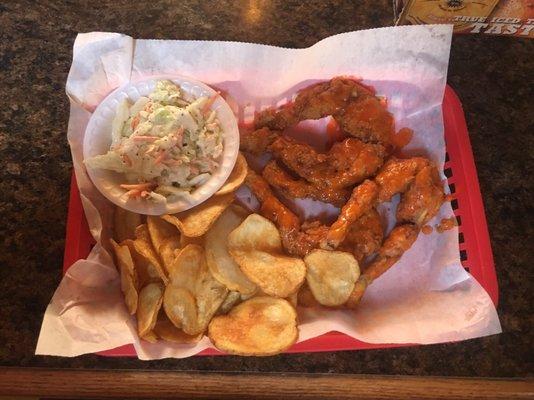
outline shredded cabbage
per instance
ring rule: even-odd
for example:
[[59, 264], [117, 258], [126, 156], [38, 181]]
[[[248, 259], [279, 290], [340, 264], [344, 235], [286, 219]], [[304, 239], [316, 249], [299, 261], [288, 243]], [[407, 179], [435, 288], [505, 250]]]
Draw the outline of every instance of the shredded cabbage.
[[216, 112], [209, 109], [210, 99], [202, 96], [189, 103], [183, 96], [180, 87], [167, 80], [157, 81], [154, 91], [147, 97], [141, 97], [132, 104], [126, 100], [119, 103], [111, 130], [112, 141], [109, 152], [84, 160], [88, 168], [112, 170], [124, 174], [129, 196], [139, 197], [159, 202], [165, 201], [172, 196], [181, 196], [204, 184], [219, 167], [218, 161], [223, 151], [222, 134]]

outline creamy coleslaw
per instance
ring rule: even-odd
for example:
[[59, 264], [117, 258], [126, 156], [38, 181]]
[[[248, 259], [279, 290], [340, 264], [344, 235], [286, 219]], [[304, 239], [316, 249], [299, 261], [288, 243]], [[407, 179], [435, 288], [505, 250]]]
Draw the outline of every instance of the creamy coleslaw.
[[219, 166], [218, 160], [223, 150], [222, 132], [216, 113], [211, 107], [217, 96], [207, 97], [200, 97], [192, 101], [186, 100], [179, 86], [168, 80], [157, 81], [154, 91], [146, 97], [141, 97], [132, 104], [127, 100], [122, 101], [118, 106], [111, 130], [112, 142], [108, 153], [83, 160], [88, 168], [112, 170], [124, 174], [125, 180], [121, 187], [126, 190], [126, 196], [161, 202], [166, 202], [169, 197], [187, 194], [207, 181]]

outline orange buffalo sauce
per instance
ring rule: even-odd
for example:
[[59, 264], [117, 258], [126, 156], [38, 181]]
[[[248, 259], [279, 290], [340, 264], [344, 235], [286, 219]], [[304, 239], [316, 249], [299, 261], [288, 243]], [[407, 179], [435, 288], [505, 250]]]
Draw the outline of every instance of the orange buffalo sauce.
[[407, 145], [411, 140], [413, 136], [413, 130], [412, 130], [408, 128], [401, 128], [397, 133], [392, 135], [391, 139], [392, 143], [395, 147], [400, 149], [401, 148]]
[[429, 225], [424, 225], [421, 230], [425, 235], [428, 235], [432, 233], [433, 232], [433, 228]]
[[449, 230], [457, 226], [457, 222], [456, 217], [449, 217], [451, 218], [446, 218], [442, 219], [438, 225], [436, 225], [436, 230], [440, 233], [445, 232], [443, 231]]

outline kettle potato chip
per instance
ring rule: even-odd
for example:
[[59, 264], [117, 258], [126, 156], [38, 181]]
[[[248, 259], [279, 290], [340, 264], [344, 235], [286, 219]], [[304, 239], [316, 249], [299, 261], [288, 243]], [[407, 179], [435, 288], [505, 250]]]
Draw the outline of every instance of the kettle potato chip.
[[157, 337], [170, 342], [181, 344], [195, 344], [199, 342], [202, 338], [204, 334], [193, 335], [189, 335], [184, 332], [180, 329], [175, 326], [168, 318], [158, 319], [154, 328], [154, 333]]
[[164, 268], [152, 244], [147, 226], [146, 224], [142, 224], [135, 229], [136, 238], [134, 241], [134, 246], [137, 251], [141, 256], [145, 258], [147, 262], [154, 266], [160, 277], [162, 281], [166, 284], [168, 283], [168, 278]]
[[327, 306], [339, 306], [345, 303], [349, 298], [354, 288], [355, 283], [360, 274], [359, 266], [352, 253], [337, 251], [332, 251], [317, 249], [309, 253], [304, 259], [307, 269], [306, 280], [311, 291], [315, 299], [321, 304]]
[[177, 256], [175, 252], [180, 249], [180, 236], [171, 236], [162, 240], [162, 241], [159, 247], [159, 255], [165, 269], [168, 274]]
[[169, 319], [176, 327], [180, 327], [186, 333], [194, 335], [198, 329], [197, 318], [198, 320], [196, 302], [194, 296], [189, 290], [171, 283], [165, 289], [163, 302], [163, 306], [166, 314]]
[[232, 202], [234, 198], [233, 192], [218, 196], [212, 196], [211, 198], [189, 210], [176, 214], [161, 216], [164, 220], [176, 226], [183, 235], [190, 237], [198, 237], [204, 235], [216, 220], [222, 213]]
[[193, 293], [196, 289], [196, 283], [202, 267], [204, 252], [201, 246], [191, 244], [181, 249], [171, 266], [169, 270], [169, 277], [171, 282], [178, 286], [183, 287]]
[[235, 229], [228, 235], [228, 251], [243, 273], [266, 294], [277, 297], [286, 298], [296, 292], [305, 279], [306, 269], [304, 262], [299, 258], [287, 256], [283, 254], [281, 239], [278, 231], [272, 222], [257, 214], [251, 214]]
[[235, 291], [230, 291], [232, 292], [229, 292], [225, 299], [220, 306], [218, 312], [217, 310], [217, 314], [225, 314], [229, 312], [232, 308], [242, 300], [241, 298], [241, 294], [239, 292]]
[[129, 313], [133, 315], [136, 313], [138, 305], [138, 289], [139, 285], [133, 259], [128, 246], [126, 245], [118, 245], [112, 238], [110, 241], [112, 245], [120, 275], [121, 285], [121, 289], [125, 297], [125, 302]]
[[[209, 322], [227, 296], [228, 291], [225, 286], [217, 281], [211, 274], [207, 266], [206, 260], [203, 248], [197, 245], [191, 244], [182, 249], [172, 266], [170, 275], [172, 290], [168, 296], [169, 306], [178, 307], [172, 316], [167, 313], [173, 323], [178, 323], [179, 319], [186, 313], [188, 318], [182, 322], [182, 329], [188, 334], [195, 335], [203, 332], [206, 328]], [[189, 297], [175, 288], [181, 288], [187, 290], [194, 300], [194, 312], [189, 309], [193, 307]], [[186, 304], [176, 306], [181, 301]]]
[[262, 296], [252, 298], [236, 306], [227, 314], [214, 317], [209, 325], [208, 335], [213, 344], [220, 350], [232, 354], [250, 356], [266, 356], [280, 353], [295, 343], [298, 337], [297, 316], [295, 309], [285, 300]]
[[137, 311], [138, 333], [141, 338], [147, 337], [150, 339], [152, 335], [150, 335], [155, 325], [159, 311], [162, 305], [164, 286], [160, 283], [150, 283], [142, 289], [139, 294], [139, 302]]
[[137, 274], [138, 280], [138, 287], [143, 287], [152, 282], [162, 282], [160, 275], [154, 266], [148, 262], [146, 258], [141, 255], [135, 248], [134, 241], [130, 239], [128, 239], [120, 243], [128, 246], [131, 255], [134, 263]]
[[236, 162], [232, 171], [226, 182], [223, 185], [216, 193], [217, 196], [229, 193], [235, 192], [243, 183], [247, 175], [247, 171], [248, 167], [245, 157], [239, 152], [237, 157]]
[[179, 242], [180, 233], [177, 228], [173, 225], [167, 222], [158, 216], [147, 216], [147, 227], [151, 241], [156, 252], [160, 252], [160, 246], [169, 238], [176, 237]]
[[233, 205], [226, 209], [206, 235], [205, 244], [206, 257], [208, 266], [213, 276], [230, 290], [239, 292], [245, 294], [253, 294], [256, 290], [256, 285], [248, 279], [246, 275], [241, 270], [239, 266], [230, 255], [227, 248], [227, 243], [228, 235], [246, 218], [246, 211]]

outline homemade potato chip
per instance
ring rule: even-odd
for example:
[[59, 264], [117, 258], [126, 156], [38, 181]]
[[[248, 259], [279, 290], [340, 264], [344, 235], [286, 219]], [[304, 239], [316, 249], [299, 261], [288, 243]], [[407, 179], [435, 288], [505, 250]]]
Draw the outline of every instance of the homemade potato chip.
[[190, 334], [194, 334], [204, 332], [212, 318], [218, 310], [228, 295], [228, 289], [214, 278], [211, 274], [204, 260], [197, 284], [195, 296], [197, 307], [197, 327], [195, 331], [185, 331]]
[[[227, 296], [228, 291], [225, 286], [217, 281], [210, 273], [206, 261], [204, 251], [200, 246], [191, 244], [185, 247], [179, 254], [171, 268], [170, 280], [173, 286], [185, 289], [192, 295], [195, 301], [195, 324], [183, 323], [182, 328], [186, 333], [193, 335], [203, 332], [206, 328], [209, 322]], [[187, 303], [183, 308], [188, 309], [190, 302], [183, 293], [180, 292], [175, 296], [173, 301], [177, 301], [181, 299]], [[169, 315], [170, 321], [177, 322], [178, 318], [173, 318]], [[179, 308], [178, 312], [186, 312]]]
[[161, 279], [166, 285], [169, 281], [164, 268], [156, 253], [151, 241], [147, 226], [146, 224], [142, 224], [135, 229], [136, 238], [134, 241], [134, 246], [137, 251], [141, 256], [145, 258], [147, 262], [153, 265], [158, 273]]
[[248, 356], [265, 356], [277, 354], [285, 350], [295, 343], [298, 338], [297, 319], [296, 310], [285, 300], [262, 296], [250, 299], [236, 306], [227, 314], [214, 317], [209, 325], [208, 335], [214, 345], [220, 350], [232, 354]]
[[157, 321], [154, 328], [154, 332], [156, 336], [164, 340], [180, 344], [195, 344], [201, 340], [204, 334], [193, 335], [189, 335], [184, 332], [180, 329], [175, 326], [168, 318], [164, 318]]
[[321, 304], [327, 306], [338, 306], [343, 304], [348, 300], [356, 282], [360, 274], [358, 263], [352, 254], [346, 252], [317, 249], [309, 253], [304, 259], [307, 269], [306, 280], [311, 291], [316, 300]]
[[135, 231], [136, 227], [142, 224], [142, 215], [131, 212], [119, 207], [116, 207], [114, 213], [114, 239], [119, 243], [127, 239], [135, 239]]
[[182, 328], [184, 332], [192, 335], [196, 334], [198, 324], [197, 323], [197, 308], [195, 299], [193, 295], [189, 290], [171, 283], [165, 289], [163, 302], [163, 306], [166, 314], [170, 321], [176, 326]]
[[196, 290], [196, 284], [202, 269], [202, 265], [204, 262], [204, 251], [202, 247], [197, 245], [191, 244], [183, 248], [173, 262], [169, 270], [169, 277], [171, 282], [177, 286], [185, 288], [193, 294]]
[[138, 333], [141, 338], [148, 337], [149, 342], [152, 335], [150, 335], [156, 323], [158, 313], [162, 305], [164, 286], [160, 283], [150, 283], [142, 289], [139, 294], [139, 300], [137, 314]]
[[256, 250], [277, 253], [282, 251], [282, 244], [280, 235], [275, 225], [269, 220], [258, 214], [251, 214], [235, 229], [231, 233], [228, 238], [228, 247], [234, 250], [242, 249], [247, 250]]
[[190, 237], [183, 235], [181, 235], [180, 240], [180, 247], [183, 248], [187, 246], [189, 244], [194, 244], [202, 246], [204, 243], [204, 236], [194, 237]]
[[246, 276], [260, 288], [265, 294], [277, 297], [286, 298], [295, 293], [304, 281], [306, 274], [306, 268], [304, 263], [301, 259], [283, 255], [271, 255], [270, 253], [259, 251], [250, 251], [246, 252], [230, 252], [239, 265]]
[[235, 229], [229, 234], [227, 246], [229, 253], [249, 280], [256, 284], [264, 293], [272, 296], [285, 298], [296, 292], [305, 279], [306, 269], [305, 264], [301, 259], [284, 255], [280, 235], [273, 223], [265, 218], [257, 214], [251, 214]]
[[171, 236], [162, 240], [162, 241], [159, 247], [159, 255], [166, 270], [167, 274], [168, 274], [175, 260], [177, 255], [176, 255], [175, 251], [180, 249], [180, 240], [179, 236]]
[[158, 216], [147, 216], [147, 226], [150, 238], [154, 248], [156, 252], [160, 252], [160, 246], [169, 238], [175, 237], [179, 241], [180, 233], [175, 226], [167, 222]]
[[190, 237], [198, 237], [204, 235], [215, 221], [230, 204], [234, 198], [233, 192], [218, 196], [213, 196], [204, 202], [196, 206], [189, 210], [176, 214], [161, 216], [164, 220], [176, 226], [183, 235]]
[[216, 195], [221, 195], [234, 192], [242, 185], [247, 175], [247, 171], [248, 167], [245, 157], [239, 152], [237, 157], [236, 162], [232, 171], [226, 182], [224, 184], [216, 193]]
[[112, 239], [110, 240], [115, 254], [116, 260], [120, 275], [121, 283], [121, 289], [124, 295], [127, 308], [130, 314], [135, 314], [138, 306], [138, 288], [139, 286], [134, 263], [128, 245], [119, 245]]
[[129, 239], [122, 242], [121, 244], [128, 246], [131, 255], [134, 262], [136, 273], [137, 271], [138, 283], [139, 283], [138, 287], [143, 287], [152, 282], [162, 282], [160, 275], [157, 271], [155, 267], [146, 260], [135, 248], [134, 241]]
[[227, 245], [228, 235], [246, 218], [246, 211], [239, 207], [232, 205], [225, 210], [206, 235], [205, 244], [206, 260], [211, 273], [219, 282], [223, 284], [231, 291], [237, 291], [244, 294], [253, 294], [256, 290], [256, 285], [248, 279], [228, 252]]
[[150, 331], [141, 338], [144, 340], [152, 343], [156, 343], [158, 339], [157, 335], [152, 331]]
[[225, 314], [229, 312], [232, 308], [242, 300], [241, 298], [241, 294], [239, 292], [235, 291], [230, 291], [232, 292], [229, 292], [225, 299], [220, 306], [218, 312], [217, 310], [217, 314]]

